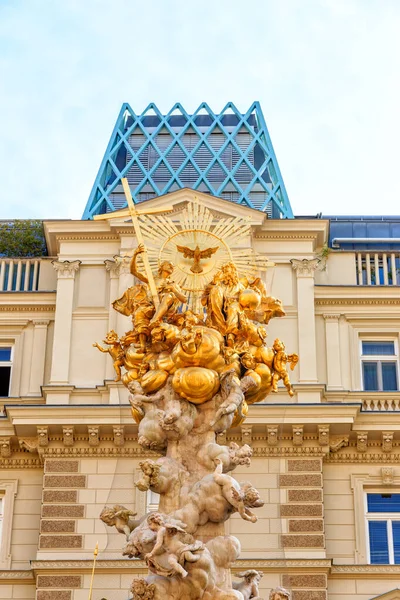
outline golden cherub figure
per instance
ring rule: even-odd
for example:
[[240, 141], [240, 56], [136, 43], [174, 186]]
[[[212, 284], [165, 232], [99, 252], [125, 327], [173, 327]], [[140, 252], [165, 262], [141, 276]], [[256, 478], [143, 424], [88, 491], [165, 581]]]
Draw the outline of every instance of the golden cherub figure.
[[273, 368], [274, 372], [272, 378], [272, 392], [277, 392], [278, 390], [277, 385], [279, 380], [282, 380], [291, 398], [295, 394], [289, 378], [289, 374], [287, 373], [286, 364], [290, 363], [291, 370], [293, 370], [299, 359], [298, 355], [294, 353], [288, 356], [285, 351], [285, 346], [283, 342], [277, 338], [274, 342], [273, 347], [275, 354], [273, 361]]
[[208, 248], [204, 250], [200, 250], [200, 246], [196, 245], [195, 250], [185, 246], [177, 245], [177, 250], [184, 255], [184, 258], [193, 258], [193, 264], [190, 269], [192, 273], [198, 274], [202, 273], [203, 269], [200, 264], [200, 260], [211, 257], [219, 248], [219, 246], [213, 247]]
[[103, 341], [104, 343], [109, 345], [109, 348], [104, 348], [100, 346], [97, 342], [92, 345], [104, 353], [109, 353], [113, 360], [113, 365], [117, 376], [115, 380], [116, 382], [121, 380], [121, 366], [124, 366], [124, 351], [122, 347], [117, 333], [113, 329], [107, 333], [105, 338]]

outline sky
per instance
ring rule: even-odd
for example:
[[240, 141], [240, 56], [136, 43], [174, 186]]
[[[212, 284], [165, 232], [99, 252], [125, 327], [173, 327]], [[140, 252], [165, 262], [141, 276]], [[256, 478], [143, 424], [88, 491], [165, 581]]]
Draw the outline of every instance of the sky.
[[399, 146], [400, 142], [400, 4], [399, 0], [145, 0], [0, 0], [0, 218], [81, 218], [122, 103], [127, 101], [138, 114], [152, 101], [165, 113], [179, 100], [189, 113], [205, 100], [216, 113], [230, 100], [244, 113], [255, 99], [260, 101], [294, 214], [400, 214]]

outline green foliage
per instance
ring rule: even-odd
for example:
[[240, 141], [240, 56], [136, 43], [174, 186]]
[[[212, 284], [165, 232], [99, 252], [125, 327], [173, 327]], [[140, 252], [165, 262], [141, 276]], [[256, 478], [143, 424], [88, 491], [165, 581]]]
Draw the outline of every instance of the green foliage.
[[43, 256], [47, 254], [47, 251], [42, 221], [38, 220], [14, 220], [0, 222], [0, 256], [9, 257], [28, 257]]

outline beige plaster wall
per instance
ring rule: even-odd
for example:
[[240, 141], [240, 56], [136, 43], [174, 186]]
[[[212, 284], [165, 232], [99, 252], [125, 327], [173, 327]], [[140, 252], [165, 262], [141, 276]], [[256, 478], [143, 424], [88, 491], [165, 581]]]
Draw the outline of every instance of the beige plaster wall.
[[355, 524], [356, 518], [355, 511], [364, 515], [364, 508], [363, 504], [355, 506], [351, 477], [352, 475], [368, 473], [373, 476], [380, 475], [382, 465], [368, 464], [325, 464], [323, 469], [324, 479], [324, 506], [326, 537], [327, 558], [332, 558], [335, 564], [355, 564], [356, 538]]
[[282, 523], [279, 512], [280, 493], [278, 487], [278, 479], [282, 469], [281, 461], [277, 459], [253, 458], [250, 468], [239, 466], [234, 472], [234, 477], [239, 481], [249, 480], [256, 486], [265, 502], [264, 506], [256, 510], [258, 521], [254, 524], [245, 521], [237, 514], [233, 515], [226, 525], [226, 532], [238, 537], [242, 547], [241, 558], [252, 558], [256, 559], [273, 558], [280, 558], [284, 555], [280, 545], [280, 535], [282, 531]]
[[398, 576], [388, 573], [384, 579], [374, 579], [370, 577], [355, 579], [350, 577], [341, 579], [328, 579], [328, 600], [370, 600], [397, 588], [399, 588]]
[[20, 600], [35, 600], [36, 596], [36, 587], [33, 582], [32, 585], [18, 584], [4, 584], [0, 585], [0, 599], [9, 600], [19, 599]]
[[[29, 561], [35, 559], [38, 545], [41, 508], [43, 477], [43, 472], [39, 470], [2, 471], [2, 481], [17, 480], [18, 484], [17, 494], [15, 499], [13, 517], [11, 543], [11, 547], [12, 569], [29, 569], [30, 565]], [[20, 596], [28, 598], [32, 596]]]

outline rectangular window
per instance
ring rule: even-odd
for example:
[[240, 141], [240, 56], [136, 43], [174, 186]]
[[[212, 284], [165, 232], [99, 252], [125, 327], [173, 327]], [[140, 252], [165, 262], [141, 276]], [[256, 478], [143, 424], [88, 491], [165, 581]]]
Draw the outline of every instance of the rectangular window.
[[10, 390], [11, 371], [12, 365], [12, 348], [8, 346], [0, 346], [0, 397], [8, 397]]
[[397, 346], [394, 341], [374, 341], [362, 340], [362, 356], [361, 354], [363, 387], [364, 391], [398, 391], [398, 357]]
[[369, 555], [371, 564], [400, 564], [400, 494], [380, 493], [367, 493], [367, 527], [369, 542]]

